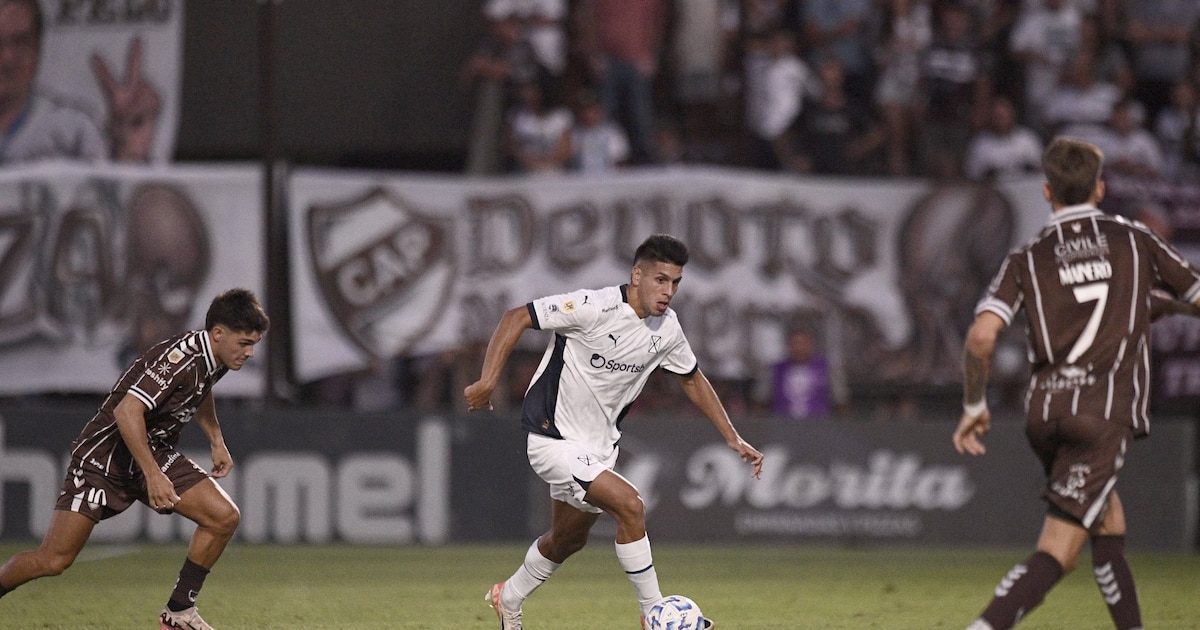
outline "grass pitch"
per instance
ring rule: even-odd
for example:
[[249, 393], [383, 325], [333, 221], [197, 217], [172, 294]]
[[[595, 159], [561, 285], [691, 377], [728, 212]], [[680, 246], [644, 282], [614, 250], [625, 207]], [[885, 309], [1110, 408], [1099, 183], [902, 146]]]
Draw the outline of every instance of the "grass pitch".
[[[722, 630], [835, 629], [962, 629], [986, 604], [996, 583], [1028, 550], [972, 550], [885, 548], [852, 549], [802, 546], [706, 547], [656, 545], [655, 560], [664, 594], [683, 594], [695, 599]], [[205, 619], [221, 630], [250, 628], [462, 630], [496, 628], [495, 616], [482, 600], [491, 583], [506, 578], [523, 558], [525, 544], [431, 547], [261, 546], [234, 543], [212, 573], [198, 604]], [[183, 546], [88, 547], [67, 574], [29, 583], [0, 600], [0, 628], [25, 630], [53, 628], [130, 630], [155, 627], [156, 616], [170, 592], [185, 551]], [[594, 539], [525, 604], [525, 626], [533, 630], [557, 630], [576, 627], [638, 628], [638, 613], [632, 590], [620, 570], [610, 543]], [[1132, 554], [1130, 559], [1139, 585], [1145, 626], [1157, 629], [1195, 628], [1200, 618], [1200, 557], [1193, 555]], [[1112, 628], [1085, 555], [1079, 568], [1052, 591], [1046, 602], [1021, 625], [1022, 629]], [[0, 544], [0, 559], [26, 547]]]

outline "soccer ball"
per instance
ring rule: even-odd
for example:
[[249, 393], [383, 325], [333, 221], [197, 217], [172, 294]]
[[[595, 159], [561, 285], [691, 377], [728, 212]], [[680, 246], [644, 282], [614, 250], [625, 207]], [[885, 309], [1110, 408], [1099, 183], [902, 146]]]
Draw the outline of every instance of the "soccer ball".
[[712, 626], [711, 621], [705, 619], [698, 605], [692, 600], [686, 597], [678, 595], [673, 595], [665, 598], [651, 608], [646, 618], [646, 629], [651, 630], [703, 630]]

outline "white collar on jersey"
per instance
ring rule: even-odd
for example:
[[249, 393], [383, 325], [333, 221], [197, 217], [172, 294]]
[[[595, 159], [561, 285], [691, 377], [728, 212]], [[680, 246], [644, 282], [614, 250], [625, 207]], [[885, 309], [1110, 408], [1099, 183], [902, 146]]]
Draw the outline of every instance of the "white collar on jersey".
[[1065, 206], [1051, 213], [1047, 225], [1054, 225], [1073, 220], [1076, 220], [1096, 215], [1103, 215], [1103, 213], [1093, 205], [1085, 203], [1071, 206]]
[[210, 375], [218, 369], [219, 365], [212, 350], [210, 337], [207, 330], [201, 330], [199, 335], [201, 348], [201, 353], [206, 363], [207, 369], [206, 374]]

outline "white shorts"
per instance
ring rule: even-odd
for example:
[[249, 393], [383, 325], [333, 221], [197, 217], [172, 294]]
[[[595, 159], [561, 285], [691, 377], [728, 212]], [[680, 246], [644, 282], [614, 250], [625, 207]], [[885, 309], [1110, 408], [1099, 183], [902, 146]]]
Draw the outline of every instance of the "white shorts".
[[619, 448], [614, 448], [610, 455], [602, 457], [589, 452], [582, 446], [573, 442], [530, 433], [527, 442], [528, 459], [533, 470], [550, 485], [550, 495], [552, 499], [564, 502], [579, 510], [592, 513], [599, 513], [603, 511], [585, 501], [586, 487], [605, 470], [611, 471], [617, 460]]

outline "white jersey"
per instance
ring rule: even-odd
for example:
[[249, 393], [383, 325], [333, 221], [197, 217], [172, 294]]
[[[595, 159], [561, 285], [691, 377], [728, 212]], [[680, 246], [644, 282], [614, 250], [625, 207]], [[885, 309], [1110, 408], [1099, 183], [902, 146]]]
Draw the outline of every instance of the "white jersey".
[[523, 405], [522, 426], [526, 431], [582, 443], [590, 452], [603, 456], [611, 453], [620, 437], [620, 423], [635, 398], [639, 395], [653, 370], [660, 367], [685, 376], [697, 370], [697, 360], [684, 335], [674, 311], [669, 309], [661, 316], [639, 318], [627, 300], [627, 284], [542, 298], [527, 304], [535, 329], [555, 332], [526, 393]]
[[46, 159], [62, 158], [94, 161], [105, 159], [107, 152], [104, 139], [98, 126], [83, 110], [35, 93], [31, 98], [31, 103], [17, 124], [0, 141], [0, 162], [5, 164]]

